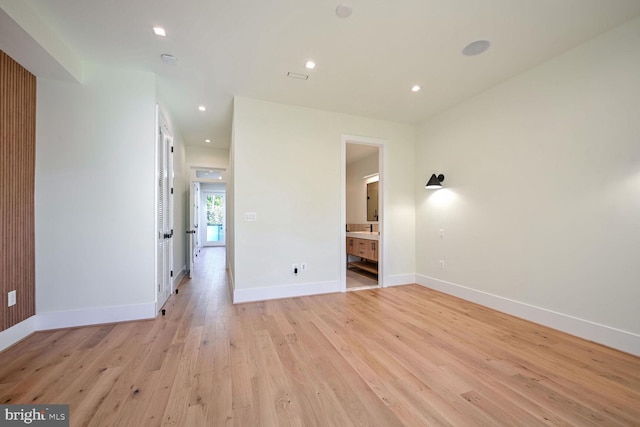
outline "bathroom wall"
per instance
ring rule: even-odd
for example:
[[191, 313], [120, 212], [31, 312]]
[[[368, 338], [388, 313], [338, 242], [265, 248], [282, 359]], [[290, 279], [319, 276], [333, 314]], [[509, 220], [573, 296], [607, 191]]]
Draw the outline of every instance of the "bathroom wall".
[[346, 219], [347, 223], [360, 224], [368, 224], [367, 217], [367, 180], [363, 177], [379, 172], [378, 154], [377, 153], [346, 165]]

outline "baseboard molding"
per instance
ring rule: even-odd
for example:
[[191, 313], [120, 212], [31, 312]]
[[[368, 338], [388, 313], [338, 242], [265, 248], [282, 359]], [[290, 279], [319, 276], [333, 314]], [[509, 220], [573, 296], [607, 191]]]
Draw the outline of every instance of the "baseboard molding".
[[36, 317], [36, 330], [46, 330], [99, 324], [149, 319], [156, 317], [155, 303], [150, 303], [122, 306], [100, 307], [87, 309], [64, 311], [39, 313]]
[[340, 292], [340, 283], [337, 281], [331, 281], [329, 282], [324, 282], [284, 285], [260, 288], [234, 289], [233, 294], [233, 304], [241, 303], [268, 300], [313, 295], [329, 293]]
[[30, 335], [36, 331], [36, 316], [31, 316], [25, 320], [5, 330], [0, 332], [0, 351], [2, 351]]
[[423, 286], [467, 300], [508, 314], [546, 326], [588, 340], [635, 355], [640, 357], [640, 335], [596, 323], [528, 304], [506, 298], [426, 276], [422, 275], [416, 275], [416, 283]]
[[186, 266], [183, 266], [176, 276], [174, 277], [173, 281], [173, 285], [172, 289], [177, 289], [180, 283], [186, 275], [187, 273]]
[[234, 293], [235, 285], [234, 281], [233, 272], [229, 267], [228, 263], [227, 265], [226, 271], [227, 283], [230, 294], [232, 298], [232, 303], [235, 303], [234, 298]]
[[384, 276], [384, 287], [388, 287], [404, 285], [416, 283], [416, 278], [415, 274], [405, 274], [401, 275]]

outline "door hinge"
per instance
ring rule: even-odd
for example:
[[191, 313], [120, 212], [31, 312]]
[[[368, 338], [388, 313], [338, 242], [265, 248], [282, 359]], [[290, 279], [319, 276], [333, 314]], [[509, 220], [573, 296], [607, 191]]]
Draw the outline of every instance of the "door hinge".
[[173, 270], [171, 270], [170, 273], [170, 277], [173, 277]]
[[174, 147], [172, 145], [171, 147], [171, 153], [175, 152], [174, 151]]
[[174, 190], [172, 187], [170, 193], [173, 194], [174, 194]]

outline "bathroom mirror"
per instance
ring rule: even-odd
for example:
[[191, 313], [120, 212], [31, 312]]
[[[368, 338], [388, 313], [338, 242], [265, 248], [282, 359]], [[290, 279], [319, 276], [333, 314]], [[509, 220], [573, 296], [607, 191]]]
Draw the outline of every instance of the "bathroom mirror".
[[378, 192], [379, 182], [375, 181], [367, 184], [367, 221], [379, 221], [378, 212]]

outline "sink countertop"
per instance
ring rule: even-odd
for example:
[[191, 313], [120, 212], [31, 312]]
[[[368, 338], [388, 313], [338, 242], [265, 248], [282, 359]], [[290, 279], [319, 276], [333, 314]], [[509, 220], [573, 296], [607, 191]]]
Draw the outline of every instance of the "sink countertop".
[[379, 233], [377, 232], [363, 231], [357, 231], [353, 232], [346, 232], [346, 236], [348, 237], [365, 239], [372, 240], [379, 240]]

